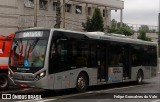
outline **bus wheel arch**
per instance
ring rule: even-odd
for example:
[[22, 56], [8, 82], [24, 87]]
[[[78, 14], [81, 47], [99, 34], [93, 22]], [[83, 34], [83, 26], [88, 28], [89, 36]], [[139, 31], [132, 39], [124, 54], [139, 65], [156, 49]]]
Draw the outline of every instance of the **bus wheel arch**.
[[87, 88], [89, 85], [89, 77], [87, 73], [88, 72], [82, 71], [78, 74], [76, 82], [76, 90], [79, 92], [84, 92]]
[[143, 75], [143, 70], [141, 69], [139, 69], [137, 75], [137, 79], [136, 80], [137, 84], [142, 84], [143, 83], [144, 73]]

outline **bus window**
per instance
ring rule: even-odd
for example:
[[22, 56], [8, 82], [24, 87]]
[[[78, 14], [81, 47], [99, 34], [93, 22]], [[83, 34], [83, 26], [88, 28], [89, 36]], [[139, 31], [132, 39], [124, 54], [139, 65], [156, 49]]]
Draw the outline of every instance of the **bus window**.
[[131, 51], [131, 66], [149, 66], [150, 64], [149, 59], [150, 61], [149, 52], [148, 54], [149, 49], [148, 51], [148, 46], [136, 45], [133, 46], [132, 44]]
[[113, 67], [124, 66], [122, 65], [123, 63], [123, 59], [122, 58], [123, 54], [123, 50], [122, 45], [121, 46], [118, 42], [117, 44], [115, 43], [111, 43], [109, 47], [109, 54], [110, 52], [109, 57], [109, 66], [115, 66]]
[[92, 45], [90, 45], [89, 56], [88, 68], [89, 67], [97, 67], [96, 53], [96, 45], [94, 44]]
[[50, 63], [49, 61], [50, 65], [49, 72], [50, 74], [59, 72], [60, 71], [65, 71], [69, 69], [68, 53], [68, 46], [67, 41], [68, 43], [67, 39], [56, 39], [56, 40], [52, 42], [51, 48]]
[[77, 41], [77, 60], [76, 58], [77, 67], [86, 67], [88, 63], [88, 52], [89, 48], [88, 44], [83, 41], [79, 41], [78, 43]]
[[149, 61], [151, 66], [157, 66], [157, 52], [156, 54], [157, 51], [156, 46], [152, 46], [154, 47], [149, 47], [149, 51], [148, 49], [149, 53], [149, 56], [150, 60]]

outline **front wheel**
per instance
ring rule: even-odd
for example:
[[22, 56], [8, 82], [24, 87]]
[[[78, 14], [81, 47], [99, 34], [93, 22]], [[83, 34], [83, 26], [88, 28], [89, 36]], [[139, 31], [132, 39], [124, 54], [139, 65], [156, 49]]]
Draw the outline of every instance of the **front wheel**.
[[143, 73], [140, 71], [138, 71], [137, 78], [137, 84], [142, 84], [143, 82]]
[[7, 89], [9, 85], [8, 76], [8, 75], [4, 73], [0, 73], [0, 90], [2, 90]]
[[87, 89], [88, 85], [88, 79], [86, 75], [87, 74], [81, 73], [80, 73], [77, 78], [76, 88], [78, 92], [83, 92]]

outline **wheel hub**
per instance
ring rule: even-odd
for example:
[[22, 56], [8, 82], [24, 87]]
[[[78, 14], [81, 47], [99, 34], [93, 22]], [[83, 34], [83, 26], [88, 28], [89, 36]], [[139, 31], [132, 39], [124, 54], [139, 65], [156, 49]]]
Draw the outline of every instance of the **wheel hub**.
[[78, 80], [78, 85], [80, 89], [81, 87], [81, 89], [85, 87], [85, 81], [83, 77], [80, 77]]

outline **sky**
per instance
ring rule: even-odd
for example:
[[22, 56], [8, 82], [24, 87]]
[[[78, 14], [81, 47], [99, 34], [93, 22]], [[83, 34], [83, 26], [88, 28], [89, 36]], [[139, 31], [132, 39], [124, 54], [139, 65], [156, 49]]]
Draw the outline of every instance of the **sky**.
[[[158, 13], [160, 12], [159, 8], [160, 10], [159, 4], [160, 4], [159, 2], [160, 0], [121, 0], [124, 1], [123, 19], [123, 21], [124, 23], [137, 24], [149, 25], [158, 26]], [[119, 23], [120, 19], [120, 13], [119, 9], [116, 13], [113, 9], [111, 16], [111, 19], [116, 19]]]

